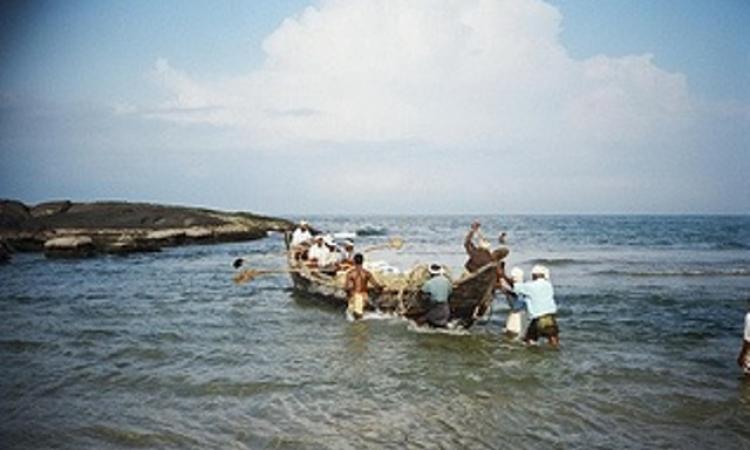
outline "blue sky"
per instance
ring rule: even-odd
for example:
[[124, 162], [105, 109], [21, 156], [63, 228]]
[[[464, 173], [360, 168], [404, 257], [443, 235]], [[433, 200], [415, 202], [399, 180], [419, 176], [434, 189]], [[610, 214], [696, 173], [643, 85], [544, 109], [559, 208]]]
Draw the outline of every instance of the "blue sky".
[[749, 213], [750, 71], [750, 6], [747, 2], [553, 1], [384, 2], [327, 0], [276, 2], [100, 2], [92, 1], [5, 3], [0, 14], [0, 194], [32, 203], [55, 198], [82, 200], [115, 199], [187, 204], [279, 214], [340, 213]]

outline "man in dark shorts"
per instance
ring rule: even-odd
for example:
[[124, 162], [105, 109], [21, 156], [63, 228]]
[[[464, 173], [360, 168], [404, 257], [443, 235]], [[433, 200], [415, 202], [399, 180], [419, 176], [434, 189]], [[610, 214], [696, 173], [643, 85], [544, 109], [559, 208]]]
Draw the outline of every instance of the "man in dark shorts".
[[557, 307], [554, 297], [554, 291], [549, 279], [549, 271], [545, 266], [537, 265], [532, 268], [532, 281], [513, 284], [512, 280], [508, 279], [514, 293], [524, 296], [528, 313], [531, 320], [524, 338], [525, 343], [534, 343], [541, 337], [545, 337], [551, 346], [559, 348], [559, 329], [556, 319]]
[[452, 284], [445, 274], [441, 265], [437, 264], [433, 264], [429, 267], [430, 279], [423, 284], [421, 291], [430, 296], [430, 308], [428, 312], [416, 320], [417, 325], [423, 325], [426, 323], [434, 327], [445, 327], [450, 319], [450, 308], [448, 299], [452, 291]]

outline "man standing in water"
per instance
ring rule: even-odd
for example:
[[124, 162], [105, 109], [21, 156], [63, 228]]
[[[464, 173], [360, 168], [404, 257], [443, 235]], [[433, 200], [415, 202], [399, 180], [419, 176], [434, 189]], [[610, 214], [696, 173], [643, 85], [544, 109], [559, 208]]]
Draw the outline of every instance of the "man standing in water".
[[445, 276], [443, 268], [438, 264], [432, 264], [429, 268], [430, 279], [423, 284], [421, 291], [430, 296], [430, 308], [428, 312], [416, 320], [417, 325], [422, 325], [426, 323], [435, 327], [445, 327], [450, 319], [450, 308], [448, 299], [452, 291], [452, 282]]
[[738, 365], [742, 368], [745, 376], [750, 378], [750, 298], [748, 301], [748, 311], [745, 316], [744, 330], [743, 341], [740, 353], [737, 360]]
[[[510, 307], [506, 321], [505, 330], [506, 335], [512, 338], [519, 337], [523, 330], [522, 321], [523, 323], [523, 315], [526, 307], [523, 296], [509, 290], [503, 289]], [[519, 285], [523, 283], [524, 271], [518, 267], [513, 267], [510, 273], [514, 285]]]
[[384, 288], [376, 281], [370, 272], [363, 268], [364, 257], [361, 253], [357, 253], [354, 257], [354, 267], [347, 273], [345, 287], [348, 294], [348, 306], [347, 310], [351, 313], [355, 320], [361, 319], [363, 315], [365, 305], [368, 301], [368, 287], [371, 283], [376, 289], [381, 290]]
[[541, 265], [536, 265], [531, 269], [532, 282], [516, 283], [510, 278], [506, 278], [513, 288], [513, 293], [524, 297], [528, 314], [531, 320], [524, 338], [524, 342], [529, 343], [536, 342], [540, 337], [546, 337], [553, 347], [559, 347], [559, 331], [556, 319], [557, 307], [554, 297], [553, 287], [549, 280], [549, 270]]

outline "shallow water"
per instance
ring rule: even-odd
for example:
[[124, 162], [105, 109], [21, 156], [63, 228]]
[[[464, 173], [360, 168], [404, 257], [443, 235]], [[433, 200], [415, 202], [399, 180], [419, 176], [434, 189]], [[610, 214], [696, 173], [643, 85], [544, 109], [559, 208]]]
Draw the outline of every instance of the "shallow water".
[[[243, 255], [252, 267], [283, 267], [282, 242], [278, 234], [253, 243], [175, 248], [158, 254], [53, 262], [38, 255], [18, 254], [10, 266], [0, 267], [0, 396], [0, 447], [10, 448], [538, 448], [546, 445], [564, 448], [750, 448], [750, 382], [742, 380], [735, 363], [750, 286], [750, 217], [515, 216], [483, 219], [488, 238], [505, 229], [510, 234], [510, 263], [528, 269], [538, 261], [550, 266], [560, 309], [562, 351], [527, 347], [500, 336], [508, 307], [498, 300], [490, 320], [465, 332], [423, 332], [402, 320], [375, 315], [360, 323], [347, 322], [343, 312], [292, 291], [288, 277], [273, 274], [238, 287], [231, 282], [233, 259]], [[313, 225], [335, 232], [368, 230], [356, 243], [362, 247], [399, 234], [409, 244], [400, 252], [385, 251], [367, 255], [406, 268], [417, 262], [444, 262], [458, 272], [464, 259], [461, 242], [471, 217], [370, 217], [313, 217]]]

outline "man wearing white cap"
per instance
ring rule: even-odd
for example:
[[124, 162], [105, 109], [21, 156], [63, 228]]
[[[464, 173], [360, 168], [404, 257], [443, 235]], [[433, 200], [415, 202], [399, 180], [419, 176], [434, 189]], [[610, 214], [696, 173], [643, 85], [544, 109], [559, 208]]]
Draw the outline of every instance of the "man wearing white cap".
[[306, 221], [302, 220], [299, 225], [294, 231], [292, 235], [291, 244], [292, 247], [297, 246], [312, 239], [312, 235], [309, 229], [309, 225]]
[[330, 234], [323, 237], [323, 242], [327, 250], [325, 254], [321, 256], [318, 261], [318, 265], [321, 270], [322, 271], [328, 274], [334, 275], [338, 269], [341, 261], [342, 254], [338, 250], [335, 242]]
[[316, 266], [320, 265], [321, 262], [326, 260], [328, 256], [329, 250], [324, 244], [324, 236], [320, 235], [314, 236], [314, 243], [308, 252], [308, 260], [311, 265]]
[[522, 283], [516, 283], [511, 279], [507, 279], [511, 284], [515, 294], [524, 296], [527, 310], [531, 320], [524, 338], [525, 343], [535, 342], [541, 337], [546, 337], [553, 347], [559, 347], [559, 329], [556, 319], [557, 307], [554, 297], [554, 291], [549, 279], [549, 270], [541, 265], [536, 265], [531, 269], [532, 281]]
[[748, 311], [745, 316], [744, 324], [744, 328], [743, 341], [740, 353], [737, 360], [738, 365], [742, 368], [745, 376], [750, 378], [750, 300], [748, 300]]
[[450, 308], [448, 299], [452, 291], [452, 283], [445, 275], [444, 271], [441, 265], [437, 264], [431, 264], [428, 270], [431, 278], [422, 285], [421, 292], [429, 296], [430, 307], [427, 313], [416, 319], [417, 325], [422, 325], [426, 323], [435, 327], [445, 327], [450, 319]]

